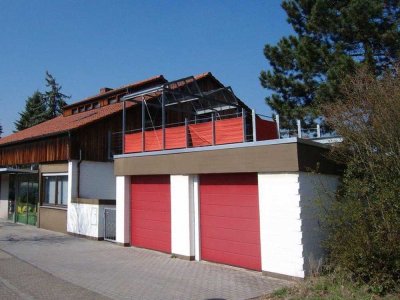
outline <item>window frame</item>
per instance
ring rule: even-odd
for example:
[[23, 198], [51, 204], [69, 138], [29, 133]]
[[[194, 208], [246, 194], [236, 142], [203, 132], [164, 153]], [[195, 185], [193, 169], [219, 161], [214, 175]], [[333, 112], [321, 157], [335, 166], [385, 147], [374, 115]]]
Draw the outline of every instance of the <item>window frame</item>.
[[[43, 206], [58, 207], [62, 207], [66, 208], [68, 205], [68, 186], [69, 178], [68, 173], [42, 173], [41, 176], [43, 189], [42, 187], [42, 194], [41, 205]], [[50, 178], [48, 177], [54, 177], [56, 178], [55, 182], [55, 186], [54, 193], [52, 196], [54, 197], [54, 203], [51, 203], [45, 202], [46, 198], [46, 178]], [[67, 204], [59, 203], [58, 194], [59, 182], [61, 182], [61, 184], [66, 177], [67, 187], [67, 198], [66, 200]]]

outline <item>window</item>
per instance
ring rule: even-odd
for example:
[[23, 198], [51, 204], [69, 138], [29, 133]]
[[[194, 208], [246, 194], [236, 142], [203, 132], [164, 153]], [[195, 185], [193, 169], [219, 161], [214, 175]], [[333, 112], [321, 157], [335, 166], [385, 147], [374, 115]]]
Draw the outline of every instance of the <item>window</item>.
[[93, 104], [93, 108], [99, 108], [100, 106], [99, 102], [94, 102]]
[[78, 113], [78, 108], [73, 108], [72, 110], [72, 114], [74, 114]]
[[68, 175], [49, 175], [47, 176], [43, 176], [44, 190], [44, 195], [43, 204], [58, 205], [67, 205], [68, 191]]
[[108, 100], [108, 104], [113, 104], [117, 102], [117, 98], [109, 98]]

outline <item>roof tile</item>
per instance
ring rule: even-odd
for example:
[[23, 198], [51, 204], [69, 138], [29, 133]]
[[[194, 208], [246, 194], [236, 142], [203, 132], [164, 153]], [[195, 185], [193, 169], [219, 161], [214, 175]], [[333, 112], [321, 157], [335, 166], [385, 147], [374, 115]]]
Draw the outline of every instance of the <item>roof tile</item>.
[[[67, 116], [61, 115], [53, 119], [44, 122], [37, 125], [15, 133], [0, 139], [0, 146], [19, 142], [23, 142], [48, 136], [56, 135], [70, 131], [84, 126], [118, 112], [123, 108], [122, 103], [114, 103], [98, 108]], [[115, 89], [112, 91], [121, 90], [128, 87], [139, 87], [142, 85], [158, 80], [165, 80], [163, 76], [159, 75], [154, 77]], [[213, 75], [208, 72], [195, 76], [196, 79], [201, 79]], [[97, 96], [90, 97], [76, 103], [81, 103], [103, 95], [95, 95]], [[128, 107], [134, 105], [131, 101], [127, 105]], [[75, 103], [67, 106], [70, 107], [77, 104]], [[102, 94], [105, 95], [110, 92]]]

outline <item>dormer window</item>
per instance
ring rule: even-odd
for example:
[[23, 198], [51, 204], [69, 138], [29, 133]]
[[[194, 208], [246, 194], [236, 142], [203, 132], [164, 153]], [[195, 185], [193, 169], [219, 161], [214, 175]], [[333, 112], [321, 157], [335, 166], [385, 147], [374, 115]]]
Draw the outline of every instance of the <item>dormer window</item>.
[[92, 104], [89, 104], [85, 105], [85, 111], [91, 110], [92, 108]]
[[113, 97], [115, 98], [109, 98], [108, 100], [108, 104], [113, 104], [117, 102], [117, 98]]
[[78, 113], [78, 108], [73, 108], [72, 110], [72, 114], [74, 114]]
[[79, 112], [83, 112], [84, 110], [84, 106], [80, 106], [79, 108]]
[[94, 102], [93, 104], [93, 108], [99, 108], [100, 106], [99, 102]]

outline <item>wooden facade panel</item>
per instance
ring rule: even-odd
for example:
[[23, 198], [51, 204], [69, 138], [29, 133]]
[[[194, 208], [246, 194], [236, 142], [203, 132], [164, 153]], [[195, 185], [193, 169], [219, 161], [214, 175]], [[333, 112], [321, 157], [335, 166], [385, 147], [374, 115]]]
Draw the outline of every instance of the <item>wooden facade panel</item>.
[[65, 136], [49, 137], [44, 139], [12, 145], [0, 147], [0, 166], [7, 166], [16, 165], [37, 163], [53, 161], [64, 161], [69, 159], [68, 140], [68, 136], [64, 135]]
[[[72, 159], [81, 159], [95, 161], [106, 161], [110, 159], [109, 149], [117, 149], [112, 141], [112, 148], [109, 145], [109, 137], [110, 133], [114, 133], [112, 140], [117, 140], [120, 145], [120, 152], [122, 149], [122, 111], [83, 127], [71, 131], [69, 137], [65, 132], [61, 135], [34, 140], [11, 145], [5, 145], [0, 147], [0, 166], [4, 166], [51, 162], [64, 161]], [[87, 101], [77, 103], [67, 107], [64, 115], [68, 115], [72, 113], [72, 109], [93, 102], [99, 102], [100, 106], [108, 105], [108, 98], [120, 97], [137, 89], [129, 89], [117, 90], [104, 96], [99, 95]], [[126, 132], [128, 133], [133, 130], [140, 130], [142, 125], [141, 118], [142, 111], [140, 104], [127, 109], [126, 122]], [[146, 128], [155, 128], [161, 125], [161, 107], [150, 105], [146, 109]], [[190, 113], [167, 109], [166, 114], [166, 120], [168, 124], [177, 123], [184, 123], [185, 117], [188, 117]], [[205, 78], [198, 81], [202, 90], [206, 91], [220, 87], [220, 84], [209, 78]], [[191, 103], [183, 103], [178, 105], [177, 109], [185, 111], [192, 111]], [[147, 84], [141, 85], [141, 88], [153, 87], [155, 83], [152, 81]], [[151, 101], [158, 102], [155, 99]], [[151, 117], [147, 116], [149, 112]]]
[[[115, 134], [122, 131], [122, 112], [119, 112], [109, 117], [101, 120], [93, 124], [81, 128], [71, 133], [71, 159], [77, 159], [96, 161], [105, 161], [109, 160], [109, 152], [110, 148], [109, 143], [109, 134], [113, 133], [112, 139], [122, 144], [122, 134]], [[127, 110], [126, 121], [126, 130], [128, 131], [141, 126], [141, 113], [140, 106], [135, 106]]]

